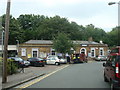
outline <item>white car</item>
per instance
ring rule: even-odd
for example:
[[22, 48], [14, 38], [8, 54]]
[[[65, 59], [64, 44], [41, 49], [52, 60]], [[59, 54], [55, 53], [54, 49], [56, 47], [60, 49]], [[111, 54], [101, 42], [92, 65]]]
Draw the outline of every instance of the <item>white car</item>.
[[60, 63], [65, 64], [67, 63], [67, 59], [61, 58], [60, 61]]
[[55, 55], [49, 55], [46, 59], [46, 64], [51, 64], [60, 65], [60, 59]]
[[97, 61], [106, 61], [107, 60], [107, 56], [99, 56], [94, 59]]

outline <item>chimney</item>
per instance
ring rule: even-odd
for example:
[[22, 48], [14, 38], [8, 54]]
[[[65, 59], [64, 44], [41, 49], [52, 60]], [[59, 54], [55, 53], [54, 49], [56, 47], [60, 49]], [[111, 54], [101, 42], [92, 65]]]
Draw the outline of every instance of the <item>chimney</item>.
[[103, 44], [103, 42], [104, 41], [100, 40], [100, 44]]
[[93, 39], [94, 38], [90, 37], [89, 36], [88, 41], [93, 41]]

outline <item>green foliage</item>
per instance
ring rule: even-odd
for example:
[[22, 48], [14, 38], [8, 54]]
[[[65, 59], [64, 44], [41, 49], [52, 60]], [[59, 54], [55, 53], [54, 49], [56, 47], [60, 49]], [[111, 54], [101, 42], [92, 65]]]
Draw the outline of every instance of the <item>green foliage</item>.
[[65, 54], [65, 53], [70, 52], [71, 47], [73, 47], [73, 43], [72, 42], [67, 36], [65, 33], [59, 33], [57, 37], [53, 40], [53, 47], [57, 52]]
[[111, 32], [108, 32], [108, 38], [110, 39], [108, 43], [111, 45], [109, 46], [113, 46], [120, 45], [120, 29], [118, 27], [116, 27], [114, 28], [113, 29]]
[[[102, 29], [101, 28], [97, 28], [93, 25], [92, 24], [85, 26], [79, 25], [75, 22], [69, 22], [67, 18], [63, 18], [59, 16], [49, 17], [43, 15], [25, 14], [26, 15], [21, 15], [17, 18], [10, 16], [10, 22], [9, 39], [9, 44], [16, 44], [16, 40], [19, 40], [21, 44], [22, 43], [32, 39], [35, 40], [43, 40], [41, 39], [48, 40], [53, 40], [54, 37], [59, 33], [63, 33], [67, 35], [67, 37], [71, 39], [72, 40], [85, 40], [87, 41], [89, 37], [92, 37], [94, 41], [99, 42], [101, 40], [105, 43], [109, 45], [109, 46], [120, 45], [120, 39], [119, 41], [120, 35], [120, 33], [118, 33], [118, 27], [113, 28], [112, 31], [111, 31], [107, 33]], [[2, 26], [5, 27], [5, 15], [4, 15], [0, 17], [0, 20], [2, 20]], [[1, 29], [1, 25], [0, 27]]]
[[18, 67], [13, 61], [14, 60], [8, 59], [7, 64], [7, 74], [10, 75], [16, 73], [17, 73]]
[[2, 58], [0, 56], [0, 76], [2, 76]]

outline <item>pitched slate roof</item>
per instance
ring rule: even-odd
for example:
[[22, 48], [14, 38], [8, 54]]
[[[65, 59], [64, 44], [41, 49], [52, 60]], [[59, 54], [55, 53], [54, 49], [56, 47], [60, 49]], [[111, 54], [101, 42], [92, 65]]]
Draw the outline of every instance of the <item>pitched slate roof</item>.
[[91, 44], [101, 44], [93, 41], [73, 41], [74, 44], [88, 44], [86, 45]]
[[30, 40], [24, 43], [28, 44], [53, 44], [52, 40]]
[[[26, 42], [24, 43], [26, 44], [53, 44], [52, 40], [30, 40]], [[73, 43], [76, 44], [84, 44], [89, 45], [90, 44], [95, 45], [100, 44], [100, 43], [92, 41], [81, 41], [77, 40], [75, 41], [74, 39]], [[104, 45], [104, 44], [103, 43], [103, 45]]]

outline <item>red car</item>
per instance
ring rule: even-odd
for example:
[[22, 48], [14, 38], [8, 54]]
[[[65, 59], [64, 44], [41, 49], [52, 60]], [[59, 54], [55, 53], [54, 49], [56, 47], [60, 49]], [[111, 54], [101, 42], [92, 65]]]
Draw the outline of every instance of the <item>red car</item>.
[[105, 62], [107, 63], [103, 63], [104, 68], [105, 66], [104, 71], [104, 81], [106, 82], [110, 82], [111, 88], [111, 90], [120, 90], [120, 47], [115, 47], [117, 48], [112, 49], [107, 61]]

